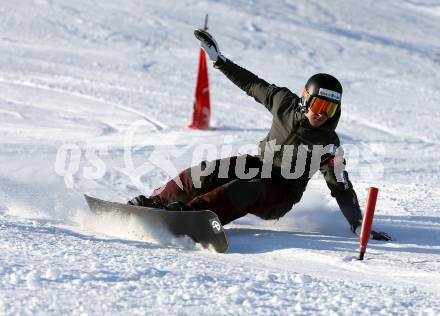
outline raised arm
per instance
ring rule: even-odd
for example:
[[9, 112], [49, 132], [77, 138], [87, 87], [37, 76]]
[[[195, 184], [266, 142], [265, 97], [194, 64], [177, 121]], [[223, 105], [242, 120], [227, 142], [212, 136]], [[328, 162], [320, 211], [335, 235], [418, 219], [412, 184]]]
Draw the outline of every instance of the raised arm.
[[208, 32], [201, 30], [195, 30], [195, 35], [201, 42], [202, 47], [208, 55], [210, 59], [214, 62], [214, 66], [220, 70], [229, 79], [236, 85], [250, 96], [263, 105], [274, 114], [278, 111], [281, 104], [285, 103], [286, 97], [297, 97], [289, 89], [281, 87], [268, 83], [251, 72], [239, 66], [227, 59], [221, 54], [217, 43], [213, 37]]
[[268, 83], [251, 72], [241, 67], [229, 60], [227, 60], [218, 68], [222, 73], [237, 86], [258, 102], [264, 105], [267, 109], [273, 113], [277, 111], [283, 100], [285, 98], [292, 94], [290, 90], [286, 88], [279, 87], [273, 84]]

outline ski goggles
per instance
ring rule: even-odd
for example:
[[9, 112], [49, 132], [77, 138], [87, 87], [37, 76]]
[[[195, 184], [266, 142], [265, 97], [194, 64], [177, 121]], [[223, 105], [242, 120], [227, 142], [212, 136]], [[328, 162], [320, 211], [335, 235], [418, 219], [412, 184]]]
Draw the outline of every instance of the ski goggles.
[[324, 99], [317, 96], [311, 96], [308, 103], [309, 105], [308, 107], [313, 113], [318, 114], [323, 113], [325, 112], [328, 118], [330, 118], [334, 116], [339, 105], [339, 103], [337, 102]]

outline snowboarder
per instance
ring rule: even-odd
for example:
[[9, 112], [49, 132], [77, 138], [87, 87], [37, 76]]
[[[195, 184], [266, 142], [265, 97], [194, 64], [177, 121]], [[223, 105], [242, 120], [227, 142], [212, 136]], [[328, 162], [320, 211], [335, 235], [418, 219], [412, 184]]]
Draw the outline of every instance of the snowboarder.
[[[208, 209], [216, 213], [223, 225], [250, 213], [264, 219], [278, 219], [287, 213], [301, 198], [309, 180], [318, 169], [322, 173], [331, 192], [354, 233], [362, 224], [362, 214], [355, 191], [344, 168], [346, 162], [340, 154], [340, 142], [335, 130], [341, 114], [342, 87], [339, 81], [331, 75], [323, 73], [315, 74], [307, 81], [301, 97], [292, 92], [287, 88], [270, 84], [221, 55], [217, 42], [207, 31], [195, 30], [194, 34], [213, 63], [226, 77], [259, 103], [263, 104], [273, 115], [272, 125], [268, 134], [259, 144], [260, 154], [255, 156], [249, 155], [231, 157], [212, 161], [203, 161], [197, 166], [184, 170], [174, 179], [154, 191], [150, 198], [141, 195], [130, 200], [128, 204], [139, 206], [157, 207], [172, 210], [203, 210]], [[382, 232], [372, 232], [372, 238], [378, 240], [390, 240], [391, 236]], [[316, 148], [326, 149], [325, 153], [320, 152], [316, 168], [313, 163], [313, 156]], [[201, 175], [200, 171], [210, 167], [212, 171], [207, 175]], [[246, 171], [237, 176], [237, 169], [244, 165]]]

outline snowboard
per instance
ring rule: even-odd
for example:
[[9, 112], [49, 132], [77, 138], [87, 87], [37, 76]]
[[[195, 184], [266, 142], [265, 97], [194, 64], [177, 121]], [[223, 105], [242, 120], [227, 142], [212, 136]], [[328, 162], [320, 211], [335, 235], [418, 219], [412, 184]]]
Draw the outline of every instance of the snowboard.
[[135, 206], [102, 200], [84, 194], [87, 203], [91, 211], [95, 213], [111, 212], [115, 212], [128, 215], [134, 214], [153, 227], [164, 227], [173, 235], [177, 237], [186, 236], [190, 237], [194, 242], [199, 243], [205, 248], [212, 248], [217, 252], [223, 253], [227, 251], [228, 247], [227, 239], [220, 221], [215, 213], [209, 210], [197, 211], [170, 211], [162, 209]]

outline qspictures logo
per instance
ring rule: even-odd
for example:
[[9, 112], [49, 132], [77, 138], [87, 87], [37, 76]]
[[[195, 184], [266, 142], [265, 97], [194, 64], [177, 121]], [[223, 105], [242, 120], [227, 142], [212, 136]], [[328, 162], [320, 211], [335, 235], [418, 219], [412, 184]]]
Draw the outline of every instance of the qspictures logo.
[[[327, 162], [338, 182], [346, 183], [345, 169], [347, 160], [352, 170], [358, 172], [360, 177], [376, 179], [384, 175], [384, 167], [380, 157], [385, 156], [385, 147], [379, 144], [344, 144], [344, 148], [330, 144], [326, 146], [318, 145], [278, 145], [274, 139], [265, 143], [264, 153], [260, 157], [262, 161], [262, 168], [248, 168], [246, 164], [246, 155], [256, 155], [257, 144], [238, 143], [234, 144], [234, 135], [223, 135], [223, 142], [194, 144], [183, 139], [182, 133], [169, 133], [162, 131], [155, 131], [154, 144], [146, 144], [139, 130], [146, 122], [141, 120], [133, 123], [125, 131], [123, 144], [108, 146], [99, 143], [79, 144], [71, 143], [60, 146], [57, 153], [54, 168], [56, 173], [64, 179], [67, 188], [81, 187], [80, 182], [85, 179], [100, 182], [113, 181], [115, 177], [127, 185], [145, 193], [150, 190], [151, 181], [144, 180], [152, 175], [160, 174], [160, 181], [173, 179], [179, 187], [183, 187], [179, 174], [183, 167], [177, 167], [176, 162], [185, 161], [184, 165], [191, 168], [191, 179], [193, 187], [200, 188], [204, 179], [218, 169], [218, 178], [230, 178], [229, 167], [231, 158], [237, 161], [232, 171], [237, 179], [248, 180], [257, 177], [270, 179], [273, 175], [273, 168], [286, 179], [293, 180], [305, 176], [310, 178], [322, 168], [322, 164]], [[139, 140], [143, 140], [142, 151], [137, 151]], [[120, 160], [117, 166], [112, 162]], [[120, 177], [125, 174], [126, 180]]]

